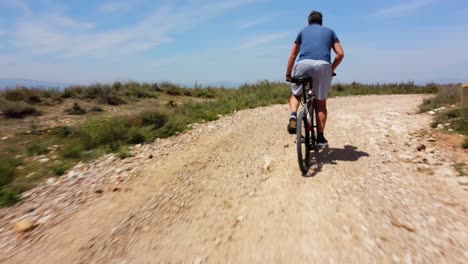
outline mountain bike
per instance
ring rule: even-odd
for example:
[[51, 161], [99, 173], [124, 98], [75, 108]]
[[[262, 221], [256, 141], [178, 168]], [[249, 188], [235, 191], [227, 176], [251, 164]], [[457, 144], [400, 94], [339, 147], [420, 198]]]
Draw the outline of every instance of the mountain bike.
[[[306, 75], [296, 76], [291, 78], [291, 83], [302, 85], [303, 96], [302, 94], [303, 101], [301, 104], [301, 108], [298, 115], [296, 133], [296, 140], [298, 161], [301, 172], [305, 175], [313, 164], [311, 158], [311, 150], [318, 154], [319, 149], [317, 145], [318, 117], [316, 98], [313, 88], [313, 81], [311, 77]], [[336, 77], [336, 74], [332, 75]]]

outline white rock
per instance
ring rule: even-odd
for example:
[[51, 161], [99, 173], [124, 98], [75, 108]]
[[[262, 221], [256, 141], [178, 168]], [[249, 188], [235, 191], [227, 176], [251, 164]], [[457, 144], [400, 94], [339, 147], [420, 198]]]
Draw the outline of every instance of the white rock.
[[431, 137], [426, 140], [429, 142], [435, 142], [436, 140], [432, 137]]
[[437, 113], [434, 111], [428, 111], [427, 113], [430, 115], [434, 115]]
[[238, 216], [236, 220], [239, 222], [243, 222], [244, 218], [244, 216], [239, 216], [239, 218]]
[[47, 185], [49, 185], [50, 186], [55, 184], [56, 180], [55, 178], [50, 178], [46, 181]]
[[442, 129], [445, 127], [441, 124], [438, 124], [437, 127], [437, 129]]
[[200, 257], [196, 257], [194, 260], [193, 264], [201, 264], [202, 262], [202, 258]]
[[468, 184], [468, 177], [459, 177], [457, 178], [458, 184], [465, 186], [467, 186]]
[[448, 167], [441, 167], [435, 171], [436, 175], [442, 176], [445, 177], [453, 177], [457, 176], [455, 171], [452, 169]]
[[2, 137], [2, 140], [4, 140], [8, 139], [8, 137]]
[[406, 161], [408, 162], [413, 160], [414, 158], [414, 156], [407, 154], [402, 154], [399, 156], [401, 160]]
[[48, 214], [50, 215], [46, 215], [40, 218], [37, 222], [39, 224], [44, 224], [48, 222], [52, 217], [52, 215]]
[[41, 163], [46, 163], [50, 161], [50, 159], [48, 158], [43, 158], [38, 161]]
[[266, 156], [264, 158], [264, 162], [263, 169], [266, 171], [270, 171], [272, 168], [272, 161], [270, 157]]

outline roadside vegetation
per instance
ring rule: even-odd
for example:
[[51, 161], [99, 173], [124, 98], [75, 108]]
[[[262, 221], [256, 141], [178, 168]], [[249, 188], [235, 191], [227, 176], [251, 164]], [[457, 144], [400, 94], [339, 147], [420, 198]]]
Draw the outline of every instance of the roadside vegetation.
[[435, 115], [431, 126], [434, 128], [438, 128], [448, 132], [458, 133], [466, 136], [462, 144], [463, 149], [468, 149], [468, 107], [462, 107], [460, 104], [460, 86], [456, 85], [440, 86], [436, 95], [423, 101], [419, 108], [421, 112], [431, 112]]
[[[182, 132], [191, 128], [190, 124], [216, 120], [221, 116], [240, 110], [289, 102], [290, 88], [288, 84], [280, 82], [261, 81], [254, 84], [246, 84], [236, 89], [228, 89], [212, 87], [200, 88], [186, 88], [170, 83], [138, 83], [134, 82], [106, 84], [95, 84], [87, 86], [72, 86], [63, 90], [51, 89], [33, 89], [21, 88], [6, 90], [0, 94], [1, 113], [0, 126], [5, 131], [11, 129], [10, 136], [0, 141], [0, 206], [8, 206], [20, 201], [21, 193], [35, 186], [44, 179], [50, 177], [59, 177], [64, 174], [77, 163], [90, 161], [106, 153], [114, 153], [118, 158], [125, 159], [132, 155], [128, 149], [130, 145], [150, 143], [158, 138], [165, 138]], [[357, 83], [347, 84], [337, 84], [332, 87], [330, 96], [384, 94], [436, 93], [440, 87], [433, 84], [421, 86], [410, 83], [371, 85]], [[37, 116], [42, 114], [41, 121], [51, 112], [56, 112], [58, 116], [52, 126], [48, 123], [41, 123]], [[29, 123], [29, 127], [19, 130], [14, 129], [15, 125]], [[72, 124], [64, 123], [63, 119], [80, 120]]]

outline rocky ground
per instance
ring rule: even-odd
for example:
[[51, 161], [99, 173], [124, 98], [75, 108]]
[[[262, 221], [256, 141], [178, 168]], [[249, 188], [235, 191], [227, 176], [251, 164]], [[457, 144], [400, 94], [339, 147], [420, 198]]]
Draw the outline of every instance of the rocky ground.
[[133, 148], [133, 157], [121, 160], [109, 155], [88, 164], [79, 164], [61, 178], [51, 178], [38, 187], [24, 194], [25, 201], [18, 206], [0, 210], [0, 262], [11, 263], [306, 263], [314, 262], [444, 263], [466, 263], [468, 259], [468, 216], [466, 209], [468, 198], [468, 179], [459, 176], [468, 160], [467, 152], [459, 148], [456, 137], [429, 130], [430, 114], [416, 114], [416, 108], [424, 96], [416, 95], [395, 95], [336, 98], [329, 101], [330, 118], [326, 135], [331, 144], [330, 148], [321, 152], [318, 157], [320, 166], [312, 168], [308, 175], [302, 176], [297, 165], [294, 136], [286, 135], [287, 105], [279, 105], [237, 112], [214, 122], [193, 125], [193, 129], [183, 134], [148, 145], [138, 145]]

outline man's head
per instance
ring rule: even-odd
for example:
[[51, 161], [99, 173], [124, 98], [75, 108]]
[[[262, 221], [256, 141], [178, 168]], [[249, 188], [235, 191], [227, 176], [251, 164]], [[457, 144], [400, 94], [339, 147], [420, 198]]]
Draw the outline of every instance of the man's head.
[[309, 25], [316, 24], [322, 25], [323, 21], [323, 18], [321, 13], [315, 10], [311, 12], [308, 18]]

